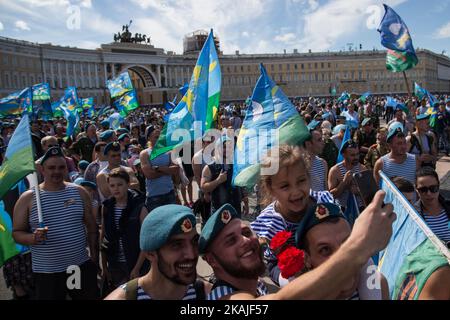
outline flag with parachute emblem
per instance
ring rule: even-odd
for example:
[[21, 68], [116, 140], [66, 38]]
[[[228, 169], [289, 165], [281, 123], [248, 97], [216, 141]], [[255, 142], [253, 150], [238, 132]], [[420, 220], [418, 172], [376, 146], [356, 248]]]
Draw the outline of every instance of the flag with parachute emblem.
[[114, 102], [114, 106], [118, 109], [121, 116], [125, 117], [133, 110], [139, 107], [139, 103], [138, 103], [136, 94], [134, 90], [131, 90], [116, 100]]
[[106, 84], [111, 96], [111, 98], [115, 98], [120, 97], [126, 93], [132, 91], [133, 89], [132, 83], [128, 71], [123, 71], [119, 76], [114, 79], [110, 80], [109, 81], [108, 79]]
[[0, 117], [15, 115], [21, 115], [24, 113], [32, 114], [32, 89], [28, 87], [20, 91], [13, 93], [1, 99], [0, 100]]
[[41, 83], [32, 86], [33, 94], [33, 100], [50, 100], [51, 98], [50, 91], [50, 87], [48, 83]]
[[294, 106], [282, 91], [268, 75], [266, 70], [262, 64], [260, 64], [260, 70], [261, 74], [254, 89], [250, 104], [248, 107], [244, 121], [240, 130], [234, 154], [233, 175], [233, 184], [237, 186], [246, 187], [251, 187], [255, 185], [259, 177], [260, 169], [260, 164], [271, 148], [284, 144], [295, 145], [300, 145], [311, 136], [303, 120], [298, 113]]
[[388, 49], [386, 63], [387, 69], [393, 72], [401, 72], [412, 68], [417, 65], [418, 60], [408, 28], [399, 15], [391, 8], [384, 3], [385, 13], [378, 29], [381, 36], [381, 44]]
[[[204, 132], [213, 127], [217, 115], [220, 98], [221, 82], [221, 74], [219, 62], [214, 41], [212, 29], [200, 53], [195, 67], [186, 93], [170, 114], [157, 142], [151, 153], [151, 159], [174, 149], [184, 143], [194, 140], [202, 136]], [[174, 132], [178, 129], [184, 129], [190, 132], [189, 141], [183, 141], [179, 137], [174, 137]], [[194, 122], [199, 125], [198, 130], [194, 130]], [[199, 137], [195, 134], [201, 135]]]
[[56, 103], [52, 104], [52, 108], [55, 110], [58, 108], [62, 113], [67, 122], [66, 135], [68, 137], [72, 136], [76, 131], [78, 129], [78, 125], [80, 120], [79, 113], [76, 111], [79, 106], [79, 102], [78, 95], [76, 87], [68, 87], [65, 91], [65, 95]]

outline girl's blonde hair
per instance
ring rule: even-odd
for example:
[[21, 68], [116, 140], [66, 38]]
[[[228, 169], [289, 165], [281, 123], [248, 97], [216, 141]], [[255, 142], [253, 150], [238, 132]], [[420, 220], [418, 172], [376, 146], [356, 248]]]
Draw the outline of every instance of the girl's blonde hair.
[[[288, 168], [297, 165], [302, 166], [306, 172], [308, 176], [311, 165], [311, 161], [310, 156], [303, 147], [287, 145], [281, 145], [270, 150], [261, 164], [262, 169], [269, 168], [278, 167], [278, 170], [276, 174], [268, 175], [261, 174], [259, 184], [259, 189], [261, 202], [261, 206], [265, 207], [274, 201], [271, 192], [272, 178], [279, 172], [281, 168]], [[263, 173], [265, 170], [261, 170]]]

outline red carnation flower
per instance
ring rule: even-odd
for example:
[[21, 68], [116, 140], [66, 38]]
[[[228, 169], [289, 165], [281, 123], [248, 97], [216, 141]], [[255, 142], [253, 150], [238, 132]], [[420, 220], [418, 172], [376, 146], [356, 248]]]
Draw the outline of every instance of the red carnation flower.
[[304, 251], [296, 248], [292, 246], [288, 247], [288, 248], [278, 255], [278, 267], [280, 268], [281, 274], [283, 278], [287, 279], [293, 276], [303, 269], [304, 265]]
[[288, 239], [292, 236], [292, 232], [284, 231], [280, 231], [273, 237], [270, 243], [270, 249], [275, 252], [281, 250], [283, 246], [287, 243]]

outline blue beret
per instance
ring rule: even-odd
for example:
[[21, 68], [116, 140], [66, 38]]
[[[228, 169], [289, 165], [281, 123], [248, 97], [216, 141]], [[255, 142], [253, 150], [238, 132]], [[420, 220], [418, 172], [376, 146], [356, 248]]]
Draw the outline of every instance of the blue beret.
[[308, 125], [309, 126], [307, 126], [310, 131], [312, 131], [316, 129], [320, 124], [320, 122], [316, 120], [312, 120]]
[[416, 115], [416, 120], [425, 120], [430, 118], [430, 115], [428, 114], [423, 113], [425, 114], [420, 114]]
[[158, 207], [153, 210], [147, 215], [142, 224], [140, 232], [140, 249], [143, 251], [155, 251], [162, 247], [169, 239], [171, 237], [175, 235], [189, 232], [196, 229], [196, 218], [191, 209], [185, 206], [171, 204]]
[[345, 219], [340, 207], [332, 203], [323, 203], [309, 207], [304, 217], [301, 221], [298, 227], [296, 232], [295, 237], [296, 246], [300, 248], [304, 248], [302, 240], [308, 231], [315, 226], [332, 218], [340, 218]]
[[107, 140], [111, 138], [114, 133], [114, 131], [112, 130], [107, 130], [103, 132], [102, 132], [99, 137], [100, 137], [100, 140]]
[[332, 133], [334, 134], [332, 135], [335, 135], [339, 133], [341, 131], [346, 130], [346, 125], [342, 124], [335, 126]]
[[110, 127], [110, 123], [109, 120], [104, 120], [101, 122], [101, 126], [104, 127], [108, 128]]
[[126, 138], [124, 137], [128, 137], [129, 139], [129, 135], [126, 133], [124, 133], [120, 135], [118, 139], [118, 141], [120, 141], [124, 139]]
[[370, 123], [371, 119], [369, 118], [365, 118], [362, 122], [362, 126], [364, 127], [366, 125]]
[[41, 165], [43, 165], [45, 161], [52, 157], [64, 157], [64, 155], [60, 147], [52, 147], [50, 148], [49, 148], [42, 158], [40, 162]]
[[395, 136], [399, 133], [403, 133], [404, 127], [403, 129], [403, 125], [399, 122], [396, 121], [390, 125], [388, 129], [387, 140], [389, 143], [389, 140]]
[[330, 116], [330, 112], [327, 112], [322, 115], [322, 119], [325, 120], [329, 118]]
[[359, 148], [358, 144], [351, 139], [349, 139], [342, 143], [340, 153], [342, 153], [348, 148]]
[[117, 142], [109, 142], [105, 147], [103, 152], [105, 156], [106, 155], [107, 155], [110, 150], [116, 151], [120, 151], [120, 144]]
[[95, 190], [97, 189], [97, 184], [91, 181], [85, 180], [84, 178], [80, 177], [75, 180], [74, 183], [81, 186], [86, 186], [91, 188]]
[[240, 218], [234, 207], [229, 204], [225, 204], [214, 213], [207, 221], [201, 233], [199, 241], [199, 254], [205, 254], [208, 247], [226, 225], [235, 218]]
[[88, 168], [89, 162], [85, 160], [81, 160], [78, 164], [78, 167], [83, 170], [86, 170], [87, 166]]

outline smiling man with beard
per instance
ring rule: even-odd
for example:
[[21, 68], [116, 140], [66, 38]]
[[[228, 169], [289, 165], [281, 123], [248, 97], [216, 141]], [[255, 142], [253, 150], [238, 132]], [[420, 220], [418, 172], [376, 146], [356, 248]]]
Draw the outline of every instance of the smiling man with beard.
[[316, 268], [301, 275], [273, 294], [266, 294], [258, 278], [264, 271], [264, 267], [261, 250], [256, 236], [249, 227], [242, 223], [231, 206], [225, 205], [211, 216], [202, 231], [199, 243], [199, 251], [212, 268], [217, 280], [208, 296], [208, 300], [243, 300], [264, 299], [275, 300], [308, 299], [314, 300], [323, 299], [339, 299], [343, 291], [361, 270], [373, 254], [385, 248], [392, 234], [392, 224], [396, 217], [392, 205], [383, 203], [385, 193], [379, 190], [370, 204], [361, 214], [356, 221], [350, 235], [330, 257]]
[[164, 205], [153, 210], [147, 215], [142, 224], [140, 234], [140, 246], [146, 257], [151, 263], [151, 270], [142, 277], [131, 280], [111, 293], [105, 300], [203, 300], [210, 288], [210, 284], [201, 280], [197, 280], [196, 268], [198, 260], [198, 242], [199, 236], [195, 228], [196, 222], [195, 216], [188, 207], [177, 205]]

